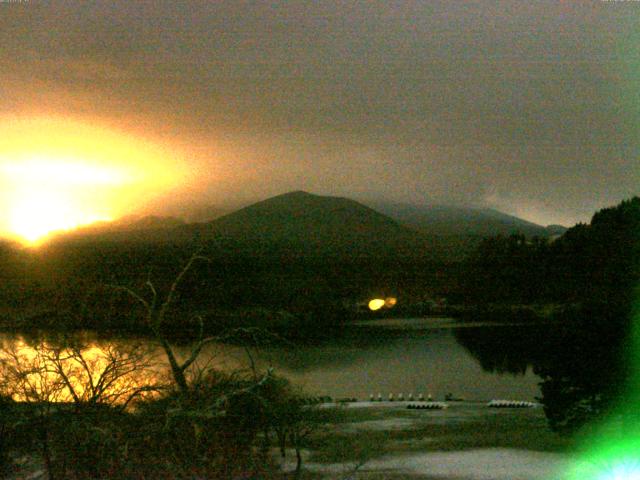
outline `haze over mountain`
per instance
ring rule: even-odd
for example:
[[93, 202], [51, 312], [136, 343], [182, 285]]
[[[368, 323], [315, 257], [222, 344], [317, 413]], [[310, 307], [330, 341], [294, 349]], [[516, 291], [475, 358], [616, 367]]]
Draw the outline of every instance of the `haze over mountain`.
[[89, 240], [93, 239], [106, 240], [153, 240], [157, 237], [166, 237], [168, 233], [185, 224], [183, 220], [178, 218], [153, 215], [144, 216], [130, 215], [115, 220], [110, 222], [106, 221], [99, 222], [78, 228], [71, 231], [60, 232], [54, 235], [52, 241], [81, 240]]
[[[433, 203], [487, 206], [542, 224], [587, 221], [595, 209], [638, 193], [640, 170], [638, 165], [637, 36], [638, 1], [617, 1], [499, 0], [495, 2], [414, 1], [320, 2], [177, 2], [168, 0], [91, 2], [81, 1], [49, 2], [6, 0], [0, 2], [0, 80], [3, 102], [0, 120], [3, 136], [0, 157], [31, 156], [75, 158], [78, 144], [89, 145], [77, 161], [101, 156], [110, 138], [144, 140], [144, 157], [136, 160], [143, 172], [160, 171], [164, 152], [169, 183], [162, 188], [127, 187], [131, 200], [114, 206], [112, 216], [133, 213], [126, 208], [153, 201], [170, 206], [188, 201], [222, 206], [229, 197], [249, 201], [298, 188], [349, 197], [365, 191], [397, 202], [418, 203], [427, 195]], [[103, 212], [90, 191], [83, 197], [92, 214]], [[17, 201], [9, 195], [0, 198], [3, 212]], [[61, 127], [70, 146], [55, 150], [62, 142]], [[176, 178], [174, 164], [185, 170]], [[89, 135], [84, 126], [96, 127]]]
[[494, 210], [447, 206], [421, 206], [380, 202], [373, 202], [368, 206], [348, 198], [316, 195], [302, 191], [294, 191], [263, 200], [206, 222], [190, 223], [171, 217], [150, 216], [144, 217], [124, 217], [112, 223], [103, 222], [57, 236], [55, 241], [119, 241], [176, 242], [206, 241], [214, 239], [228, 239], [248, 245], [252, 243], [281, 245], [294, 243], [306, 251], [354, 248], [365, 250], [375, 245], [389, 249], [420, 249], [430, 242], [431, 247], [448, 249], [453, 245], [460, 246], [463, 239], [520, 233], [530, 236], [548, 237], [562, 233], [564, 227], [547, 228]]
[[371, 206], [402, 224], [416, 229], [429, 235], [458, 236], [481, 236], [481, 237], [521, 233], [527, 236], [534, 236], [547, 237], [560, 234], [567, 228], [557, 225], [545, 227], [490, 208], [479, 208], [444, 205], [415, 205], [399, 203], [379, 202], [372, 202]]

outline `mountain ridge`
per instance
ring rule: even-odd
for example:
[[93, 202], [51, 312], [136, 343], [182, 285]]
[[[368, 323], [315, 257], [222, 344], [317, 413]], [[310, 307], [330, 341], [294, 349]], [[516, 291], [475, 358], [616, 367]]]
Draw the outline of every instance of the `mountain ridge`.
[[491, 208], [481, 207], [468, 207], [432, 204], [422, 205], [378, 201], [369, 203], [374, 208], [403, 224], [432, 235], [453, 236], [465, 235], [482, 237], [520, 233], [530, 236], [550, 237], [566, 230], [564, 226], [554, 225], [546, 227]]
[[193, 235], [203, 240], [217, 238], [233, 239], [244, 244], [294, 246], [296, 251], [309, 252], [321, 252], [362, 253], [368, 249], [375, 250], [382, 249], [386, 251], [404, 249], [420, 240], [416, 232], [379, 212], [352, 199], [317, 195], [302, 191], [293, 191], [265, 199], [208, 222], [184, 227]]
[[528, 236], [552, 237], [564, 231], [562, 225], [545, 227], [493, 209], [436, 205], [419, 205], [385, 202], [361, 202], [345, 197], [319, 195], [300, 190], [296, 190], [267, 198], [208, 221], [188, 223], [179, 218], [150, 215], [141, 217], [127, 216], [110, 223], [105, 222], [84, 227], [78, 230], [57, 235], [55, 240], [88, 239], [159, 241], [181, 241], [224, 237], [246, 240], [308, 242], [319, 245], [324, 241], [370, 241], [411, 242], [412, 237], [479, 237], [522, 233]]

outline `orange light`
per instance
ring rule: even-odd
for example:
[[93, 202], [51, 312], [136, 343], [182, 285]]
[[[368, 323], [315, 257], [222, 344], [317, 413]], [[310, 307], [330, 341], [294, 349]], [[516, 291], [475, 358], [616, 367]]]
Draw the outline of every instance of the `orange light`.
[[375, 299], [369, 300], [368, 307], [370, 310], [375, 311], [380, 309], [385, 306], [385, 301], [384, 299], [380, 299]]
[[109, 185], [119, 185], [125, 183], [124, 175], [115, 170], [52, 159], [48, 160], [40, 160], [5, 164], [0, 172], [7, 181], [11, 193], [9, 198], [7, 226], [9, 231], [30, 243], [35, 243], [52, 231], [72, 229], [84, 224], [111, 219], [107, 205], [100, 205], [95, 201], [81, 201], [88, 193]]
[[0, 140], [0, 211], [6, 212], [4, 217], [0, 216], [0, 235], [13, 236], [29, 244], [37, 244], [54, 231], [71, 229], [94, 222], [108, 220], [132, 213], [132, 205], [138, 205], [181, 184], [186, 178], [161, 149], [120, 133], [63, 119], [24, 118], [0, 123], [0, 131], [4, 132]]

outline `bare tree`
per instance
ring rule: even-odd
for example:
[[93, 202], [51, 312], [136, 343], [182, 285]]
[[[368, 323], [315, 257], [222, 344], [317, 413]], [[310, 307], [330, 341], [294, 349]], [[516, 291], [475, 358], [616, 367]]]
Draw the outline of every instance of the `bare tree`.
[[2, 368], [2, 393], [17, 400], [38, 404], [47, 405], [63, 401], [65, 394], [65, 385], [60, 377], [53, 375], [53, 369], [50, 363], [42, 353], [39, 347], [31, 347], [21, 342], [17, 342], [1, 349], [0, 354], [0, 364]]
[[175, 302], [178, 289], [185, 276], [197, 261], [208, 261], [208, 259], [196, 253], [189, 260], [172, 283], [164, 299], [159, 298], [159, 294], [150, 278], [147, 279], [146, 286], [150, 292], [151, 296], [150, 300], [145, 299], [142, 295], [127, 287], [121, 286], [112, 286], [113, 288], [124, 291], [142, 305], [145, 311], [145, 322], [165, 353], [174, 380], [181, 392], [186, 393], [188, 389], [188, 384], [185, 372], [196, 360], [205, 345], [219, 339], [215, 337], [204, 338], [204, 326], [202, 317], [198, 316], [195, 317], [199, 324], [199, 338], [192, 348], [190, 354], [186, 360], [179, 362], [172, 346], [162, 331], [162, 327], [166, 320], [167, 311]]
[[[197, 361], [204, 347], [209, 344], [225, 341], [242, 335], [256, 341], [258, 335], [265, 335], [257, 328], [235, 328], [231, 331], [219, 335], [204, 337], [204, 322], [202, 316], [196, 314], [194, 318], [198, 323], [198, 336], [185, 360], [179, 360], [169, 340], [161, 329], [167, 320], [167, 313], [176, 301], [178, 290], [186, 275], [198, 261], [209, 261], [208, 258], [195, 253], [190, 258], [171, 284], [167, 294], [161, 298], [153, 282], [148, 278], [145, 285], [149, 291], [150, 300], [128, 287], [116, 285], [111, 285], [112, 288], [123, 291], [136, 300], [143, 308], [145, 312], [145, 323], [149, 328], [155, 338], [159, 343], [167, 359], [174, 382], [182, 393], [188, 393], [189, 385], [187, 374], [188, 369]], [[256, 373], [254, 360], [249, 350], [245, 349], [253, 372], [256, 385], [263, 383], [269, 374], [260, 379]]]
[[70, 345], [56, 345], [44, 342], [32, 346], [22, 342], [15, 342], [0, 349], [0, 393], [19, 401], [29, 403], [32, 418], [35, 422], [43, 460], [50, 480], [56, 476], [53, 451], [56, 443], [52, 443], [52, 415], [58, 412], [69, 411], [68, 404], [73, 403], [76, 414], [93, 405], [105, 405], [125, 409], [134, 399], [159, 389], [156, 376], [145, 351], [137, 343], [125, 346], [110, 344], [103, 347], [74, 344]]
[[3, 380], [2, 389], [4, 393], [18, 400], [31, 403], [52, 404], [62, 402], [73, 402], [77, 408], [86, 405], [104, 404], [125, 408], [131, 401], [140, 396], [160, 389], [150, 353], [139, 344], [119, 345], [111, 343], [104, 346], [88, 346], [75, 343], [70, 345], [55, 345], [45, 342], [33, 346], [17, 343], [0, 350], [0, 361], [2, 366]]

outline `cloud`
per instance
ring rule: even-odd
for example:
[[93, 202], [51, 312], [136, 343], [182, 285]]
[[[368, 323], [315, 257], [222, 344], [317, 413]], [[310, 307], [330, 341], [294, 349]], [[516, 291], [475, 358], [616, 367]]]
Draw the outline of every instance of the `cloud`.
[[0, 114], [57, 114], [114, 126], [191, 152], [190, 168], [203, 174], [194, 190], [204, 201], [221, 202], [227, 199], [278, 193], [284, 189], [304, 188], [325, 193], [383, 196], [404, 201], [477, 204], [487, 203], [487, 192], [506, 192], [492, 199], [494, 206], [543, 221], [584, 219], [587, 212], [638, 192], [640, 169], [637, 164], [640, 105], [636, 90], [638, 52], [633, 20], [639, 7], [631, 2], [535, 2], [377, 1], [358, 3], [334, 1], [300, 4], [272, 2], [75, 2], [0, 4], [0, 92], [3, 98]]

